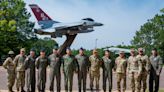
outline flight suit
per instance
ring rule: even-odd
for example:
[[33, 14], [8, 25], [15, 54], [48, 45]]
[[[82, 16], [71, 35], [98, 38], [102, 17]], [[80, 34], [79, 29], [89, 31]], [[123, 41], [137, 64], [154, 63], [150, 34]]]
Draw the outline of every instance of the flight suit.
[[13, 61], [14, 60], [10, 57], [9, 57], [4, 61], [3, 66], [6, 70], [7, 68], [7, 77], [8, 81], [7, 79], [7, 84], [9, 92], [12, 92], [12, 87], [14, 86], [15, 80], [15, 76], [16, 78], [15, 73], [15, 69]]
[[114, 62], [112, 62], [112, 60], [108, 57], [104, 56], [102, 57], [103, 63], [102, 65], [103, 69], [103, 88], [104, 92], [106, 91], [106, 82], [108, 78], [109, 88], [109, 92], [111, 92], [112, 88], [112, 69], [114, 66]]
[[76, 55], [75, 57], [78, 63], [79, 68], [78, 73], [78, 80], [79, 92], [81, 92], [81, 86], [83, 83], [83, 92], [86, 92], [86, 84], [87, 74], [89, 66], [89, 60], [87, 56], [85, 55]]
[[35, 84], [36, 80], [35, 73], [35, 57], [31, 57], [30, 54], [25, 60], [25, 68], [26, 72], [25, 70], [26, 84], [27, 92], [35, 92]]
[[48, 61], [47, 57], [42, 58], [40, 55], [36, 60], [35, 65], [38, 70], [38, 82], [37, 80], [38, 84], [37, 82], [38, 91], [41, 92], [45, 92], [45, 88], [46, 78], [46, 69], [48, 65]]
[[127, 68], [130, 80], [130, 84], [132, 91], [132, 92], [136, 92], [134, 91], [139, 92], [140, 89], [138, 83], [139, 85], [139, 64], [137, 60], [136, 56], [130, 56], [128, 59], [128, 63], [127, 66], [128, 64]]
[[57, 91], [58, 92], [60, 92], [60, 88], [61, 76], [60, 70], [61, 62], [61, 57], [60, 56], [55, 54], [52, 54], [48, 57], [50, 69], [49, 77], [50, 75], [49, 79], [50, 77], [50, 85], [49, 89], [50, 91], [54, 91], [54, 77], [56, 77], [56, 83], [57, 87], [56, 85]]
[[142, 91], [145, 92], [147, 87], [147, 82], [146, 84], [147, 78], [147, 76], [150, 69], [150, 64], [149, 59], [147, 55], [142, 55], [144, 56], [140, 55], [137, 55], [136, 57], [138, 61], [139, 65], [139, 81], [140, 81], [138, 89], [139, 87], [141, 91], [141, 87], [142, 87]]
[[67, 91], [72, 92], [73, 78], [74, 71], [77, 71], [78, 69], [78, 65], [76, 60], [74, 56], [72, 55], [68, 56], [70, 55], [64, 55], [62, 59], [63, 59], [63, 63], [62, 61], [63, 65], [64, 78], [65, 88], [66, 92], [69, 92]]
[[100, 68], [102, 64], [102, 61], [100, 57], [98, 55], [97, 57], [93, 55], [92, 54], [89, 58], [90, 64], [90, 72], [89, 70], [90, 74], [90, 87], [92, 91], [94, 85], [93, 84], [95, 78], [96, 84], [96, 89], [98, 90], [99, 89], [99, 85], [100, 73]]
[[117, 57], [115, 61], [115, 65], [117, 80], [117, 88], [118, 92], [121, 92], [121, 84], [120, 86], [121, 81], [123, 81], [122, 84], [123, 88], [123, 92], [125, 92], [126, 88], [126, 72], [127, 64], [127, 60], [125, 58]]
[[[149, 92], [158, 92], [159, 88], [159, 83], [160, 75], [162, 68], [162, 63], [163, 65], [162, 59], [159, 55], [155, 57], [155, 56], [152, 55], [150, 58], [151, 68], [150, 69], [149, 84]], [[154, 88], [153, 84], [154, 85], [155, 83], [155, 90]]]
[[16, 85], [18, 91], [21, 86], [22, 91], [25, 85], [25, 63], [24, 65], [26, 57], [24, 54], [24, 56], [20, 55], [17, 55], [14, 60], [15, 61], [13, 61], [16, 67], [16, 81], [17, 79], [16, 84]]

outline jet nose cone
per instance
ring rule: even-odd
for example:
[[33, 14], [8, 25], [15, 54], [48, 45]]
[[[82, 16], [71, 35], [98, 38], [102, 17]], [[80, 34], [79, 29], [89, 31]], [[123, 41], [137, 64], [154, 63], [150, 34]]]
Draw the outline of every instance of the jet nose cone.
[[103, 24], [101, 23], [99, 23], [99, 26], [103, 26]]
[[95, 26], [103, 26], [103, 24], [101, 23], [95, 23], [94, 27]]

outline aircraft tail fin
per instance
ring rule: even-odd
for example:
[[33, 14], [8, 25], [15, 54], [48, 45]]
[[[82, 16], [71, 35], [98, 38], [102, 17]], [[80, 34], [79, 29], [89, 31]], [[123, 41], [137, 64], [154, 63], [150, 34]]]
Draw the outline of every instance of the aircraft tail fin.
[[58, 21], [54, 21], [41, 9], [38, 5], [34, 4], [31, 4], [29, 5], [37, 20], [38, 20], [38, 24], [42, 26], [40, 27], [47, 28], [48, 28], [52, 26], [52, 24], [56, 23], [60, 23]]

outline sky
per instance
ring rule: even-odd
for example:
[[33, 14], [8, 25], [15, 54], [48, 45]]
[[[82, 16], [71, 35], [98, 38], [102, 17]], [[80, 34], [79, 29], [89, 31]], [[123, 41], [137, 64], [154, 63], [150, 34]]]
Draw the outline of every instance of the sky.
[[[71, 47], [77, 49], [81, 47], [88, 49], [92, 49], [95, 48], [96, 38], [97, 40], [97, 47], [99, 48], [109, 46], [113, 46], [122, 44], [125, 45], [130, 45], [131, 41], [135, 35], [135, 32], [140, 29], [141, 25], [142, 25], [148, 21], [146, 20], [153, 18], [155, 14], [159, 13], [160, 9], [164, 8], [164, 0], [23, 0], [25, 1], [27, 10], [31, 13], [32, 17], [31, 15], [30, 21], [35, 22], [36, 22], [35, 27], [37, 28], [38, 26], [37, 21], [31, 11], [31, 10], [28, 5], [31, 4], [35, 4], [39, 5], [42, 9], [44, 11], [54, 20], [66, 23], [77, 22], [84, 18], [88, 18], [89, 17], [94, 19], [95, 21], [100, 22], [104, 24], [103, 26], [94, 28], [95, 30], [94, 32], [82, 34], [78, 34]], [[55, 39], [60, 46], [65, 41], [65, 37], [61, 37], [63, 38], [57, 38]]]

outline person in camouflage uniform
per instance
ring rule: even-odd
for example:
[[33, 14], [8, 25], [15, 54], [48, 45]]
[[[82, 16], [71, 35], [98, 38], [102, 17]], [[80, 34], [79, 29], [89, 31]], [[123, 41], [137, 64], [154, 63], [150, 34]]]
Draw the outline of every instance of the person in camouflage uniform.
[[35, 50], [33, 49], [30, 50], [30, 55], [26, 57], [28, 58], [25, 59], [25, 68], [26, 72], [25, 70], [25, 75], [26, 79], [25, 77], [26, 81], [26, 84], [27, 92], [35, 92], [35, 80], [36, 82], [35, 75]]
[[123, 92], [125, 92], [126, 88], [126, 75], [127, 61], [125, 57], [124, 51], [120, 51], [119, 55], [120, 56], [116, 58], [115, 63], [115, 68], [117, 80], [117, 88], [118, 92], [121, 92], [121, 84], [120, 86], [121, 81], [123, 81], [122, 84], [123, 88]]
[[112, 88], [112, 70], [114, 66], [114, 62], [112, 62], [110, 55], [110, 51], [109, 50], [105, 50], [105, 54], [102, 58], [103, 62], [102, 66], [103, 68], [103, 88], [104, 92], [106, 92], [106, 82], [108, 78], [109, 88], [109, 92], [111, 92]]
[[102, 59], [100, 58], [96, 49], [95, 50], [94, 48], [93, 53], [89, 58], [90, 64], [90, 70], [89, 68], [90, 76], [90, 89], [93, 90], [93, 85], [94, 87], [93, 83], [95, 78], [96, 84], [96, 90], [99, 90], [99, 84], [100, 74], [100, 70], [102, 63]]
[[89, 68], [89, 64], [88, 55], [87, 57], [84, 53], [84, 49], [82, 48], [79, 49], [79, 54], [75, 56], [76, 59], [78, 63], [79, 68], [78, 73], [78, 80], [79, 92], [81, 92], [81, 86], [83, 83], [83, 92], [86, 92], [86, 83], [88, 68]]
[[54, 77], [56, 77], [56, 84], [57, 92], [60, 92], [60, 88], [61, 76], [60, 70], [61, 64], [61, 58], [59, 54], [58, 53], [58, 46], [54, 46], [53, 51], [53, 53], [48, 57], [50, 70], [49, 76], [50, 80], [50, 87], [49, 88], [50, 92], [54, 92]]
[[139, 54], [135, 57], [137, 58], [139, 65], [139, 82], [140, 82], [138, 86], [140, 86], [137, 88], [140, 88], [140, 91], [142, 86], [142, 92], [145, 92], [147, 87], [147, 82], [146, 84], [147, 79], [147, 76], [149, 72], [150, 68], [150, 64], [148, 56], [144, 54], [143, 48], [139, 48], [138, 51]]
[[[159, 84], [160, 74], [162, 70], [162, 66], [163, 64], [161, 56], [159, 55], [157, 50], [155, 47], [152, 51], [152, 55], [150, 57], [151, 68], [150, 69], [149, 84], [149, 92], [158, 92], [159, 88]], [[155, 87], [154, 89], [154, 85], [155, 83]]]
[[15, 69], [13, 61], [14, 57], [14, 52], [13, 51], [9, 51], [8, 54], [8, 58], [4, 61], [3, 66], [6, 70], [7, 68], [7, 77], [8, 81], [7, 79], [8, 92], [14, 92], [12, 89], [13, 85], [14, 87], [15, 79]]
[[39, 58], [38, 56], [35, 63], [35, 65], [38, 70], [38, 82], [37, 80], [38, 84], [37, 82], [38, 91], [41, 92], [45, 92], [45, 88], [46, 78], [46, 69], [48, 65], [48, 59], [45, 54], [45, 49], [41, 49], [40, 54]]
[[138, 87], [139, 81], [139, 73], [138, 75], [139, 69], [139, 64], [136, 57], [136, 53], [134, 49], [131, 49], [130, 53], [131, 55], [128, 59], [127, 68], [130, 80], [130, 84], [132, 91], [132, 92], [136, 92], [134, 91], [139, 92], [139, 87], [138, 89], [139, 85]]
[[14, 61], [13, 61], [16, 67], [16, 81], [17, 79], [16, 84], [17, 91], [19, 91], [19, 88], [21, 88], [21, 92], [26, 92], [24, 91], [25, 81], [25, 63], [24, 65], [26, 57], [25, 54], [25, 50], [23, 47], [20, 51], [20, 54], [15, 57]]
[[72, 92], [73, 78], [74, 71], [78, 71], [78, 64], [75, 58], [76, 57], [71, 54], [71, 49], [68, 47], [67, 46], [66, 53], [62, 58], [63, 60], [62, 64], [63, 62], [63, 67], [64, 77], [65, 91], [67, 92], [69, 92], [67, 91]]

